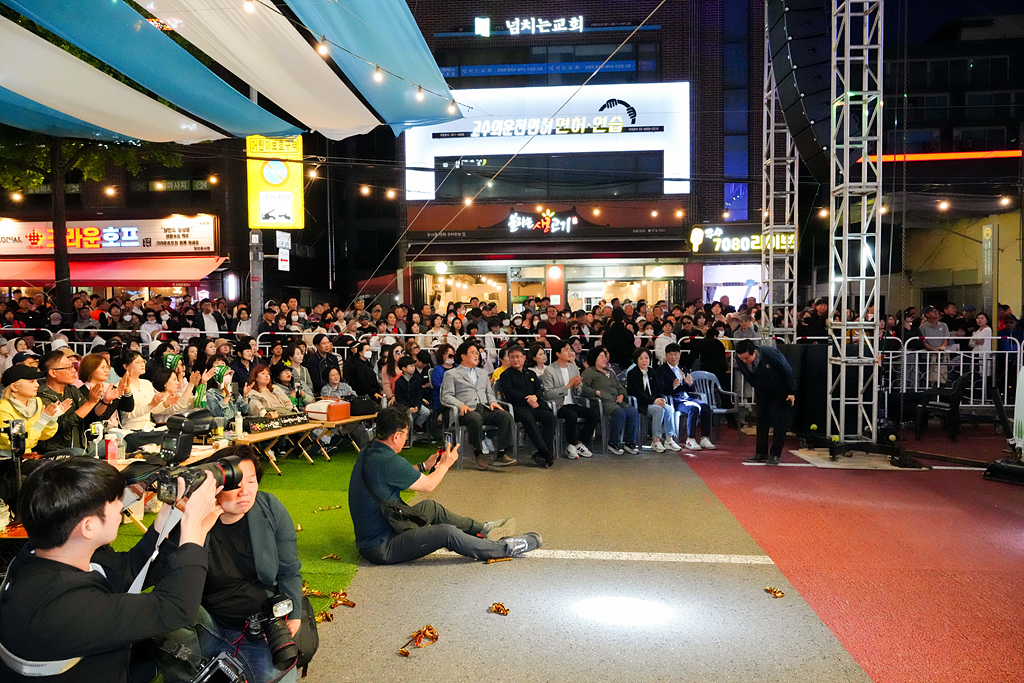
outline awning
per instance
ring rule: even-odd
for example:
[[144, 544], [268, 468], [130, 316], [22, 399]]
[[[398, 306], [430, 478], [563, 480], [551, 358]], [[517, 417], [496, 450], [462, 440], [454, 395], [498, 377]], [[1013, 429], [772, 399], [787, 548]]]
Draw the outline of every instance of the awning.
[[[154, 286], [187, 286], [195, 283], [207, 276], [224, 262], [225, 257], [173, 257], [83, 261], [71, 261], [71, 286], [114, 286], [131, 287]], [[49, 284], [55, 282], [54, 263], [50, 260], [0, 260], [0, 286], [17, 286]]]

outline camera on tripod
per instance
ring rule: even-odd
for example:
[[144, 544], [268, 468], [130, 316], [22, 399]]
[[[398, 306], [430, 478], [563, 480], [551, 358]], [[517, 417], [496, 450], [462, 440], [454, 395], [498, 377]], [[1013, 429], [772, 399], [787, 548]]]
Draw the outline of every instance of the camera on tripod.
[[283, 671], [289, 668], [298, 656], [298, 648], [286, 622], [286, 617], [295, 609], [292, 599], [282, 594], [278, 594], [267, 599], [262, 612], [251, 616], [246, 624], [245, 635], [248, 639], [254, 641], [265, 635], [272, 657], [273, 663], [277, 669]]
[[159, 461], [135, 461], [122, 471], [127, 486], [122, 505], [126, 508], [143, 497], [147, 489], [154, 487], [160, 501], [173, 505], [177, 499], [177, 479], [182, 478], [185, 484], [185, 499], [203, 484], [207, 472], [212, 474], [216, 485], [231, 490], [238, 488], [243, 476], [239, 468], [240, 458], [233, 456], [221, 458], [213, 462], [188, 466], [179, 465], [190, 457], [194, 437], [208, 433], [213, 429], [214, 419], [207, 409], [197, 408], [170, 417], [167, 422], [168, 432], [162, 443]]

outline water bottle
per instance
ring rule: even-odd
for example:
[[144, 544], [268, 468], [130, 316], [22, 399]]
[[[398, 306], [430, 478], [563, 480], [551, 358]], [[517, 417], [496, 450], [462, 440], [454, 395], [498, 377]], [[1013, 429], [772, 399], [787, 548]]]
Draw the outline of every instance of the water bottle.
[[244, 432], [243, 429], [244, 424], [242, 415], [239, 412], [234, 419], [234, 431], [237, 436], [242, 436]]

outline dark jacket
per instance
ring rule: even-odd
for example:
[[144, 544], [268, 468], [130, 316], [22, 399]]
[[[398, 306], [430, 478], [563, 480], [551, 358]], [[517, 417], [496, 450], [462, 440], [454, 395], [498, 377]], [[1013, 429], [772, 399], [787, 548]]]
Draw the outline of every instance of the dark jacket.
[[256, 360], [250, 361], [248, 369], [246, 368], [241, 358], [236, 358], [229, 366], [233, 374], [233, 383], [238, 385], [239, 389], [248, 381], [252, 370], [260, 363]]
[[[9, 584], [0, 603], [0, 642], [16, 656], [33, 661], [55, 661], [81, 656], [82, 660], [58, 678], [62, 683], [103, 681], [113, 683], [126, 682], [131, 644], [176, 630], [193, 623], [198, 612], [207, 570], [207, 550], [192, 543], [161, 553], [166, 570], [151, 592], [127, 595], [129, 586], [155, 548], [157, 532], [153, 526], [129, 552], [115, 552], [108, 547], [96, 550], [91, 561], [103, 567], [104, 572], [84, 571], [63, 563], [38, 557], [31, 552], [31, 543], [25, 544], [11, 566], [7, 578]], [[29, 682], [41, 679], [16, 675], [0, 661], [0, 680]]]
[[291, 598], [293, 603], [293, 612], [286, 618], [296, 619], [301, 617], [302, 603], [302, 591], [301, 564], [297, 555], [297, 537], [293, 521], [284, 505], [272, 494], [259, 490], [255, 499], [255, 503], [246, 516], [248, 522], [257, 576], [263, 585], [274, 588]]
[[613, 323], [603, 334], [602, 341], [608, 350], [610, 362], [618, 366], [620, 371], [628, 367], [631, 363], [632, 354], [636, 349], [633, 333], [621, 323]]
[[[679, 386], [672, 388], [677, 377], [668, 363], [663, 363], [657, 367], [655, 372], [662, 395], [685, 398], [690, 393], [695, 391], [695, 386], [681, 382]], [[677, 366], [684, 375], [689, 374], [689, 370], [681, 363]]]
[[796, 395], [796, 384], [792, 369], [788, 362], [780, 351], [774, 347], [758, 346], [756, 352], [758, 357], [757, 367], [753, 369], [737, 358], [736, 365], [748, 383], [755, 388], [756, 395], [779, 392], [789, 395]]
[[369, 362], [352, 355], [345, 361], [343, 376], [345, 380], [359, 396], [374, 396], [382, 393], [382, 388]]
[[56, 450], [70, 448], [84, 448], [85, 438], [85, 424], [83, 419], [75, 413], [88, 401], [88, 394], [83, 392], [73, 385], [66, 385], [62, 394], [58, 394], [44, 383], [40, 388], [38, 394], [45, 406], [71, 398], [72, 402], [71, 407], [57, 419], [58, 426], [56, 434], [48, 440], [38, 442], [35, 450], [41, 454]]
[[396, 381], [394, 392], [396, 404], [404, 406], [408, 408], [416, 408], [426, 405], [423, 400], [427, 399], [429, 404], [429, 389], [424, 389], [422, 382], [422, 375], [415, 371], [410, 377], [403, 373]]
[[[333, 353], [329, 353], [324, 357], [318, 350], [314, 350], [312, 354], [307, 355], [304, 359], [303, 364], [309, 372], [310, 378], [313, 385], [314, 394], [319, 395], [322, 388], [327, 382], [329, 372], [331, 368], [337, 368], [341, 373], [341, 365], [338, 356]], [[347, 382], [355, 388], [351, 381]]]
[[510, 366], [503, 371], [495, 385], [496, 391], [502, 394], [501, 398], [509, 403], [515, 408], [531, 408], [527, 402], [526, 396], [533, 395], [537, 397], [541, 408], [548, 409], [544, 396], [544, 392], [540, 378], [530, 369], [517, 370]]
[[656, 369], [652, 367], [648, 367], [648, 382], [650, 390], [645, 389], [641, 371], [639, 367], [635, 366], [627, 372], [626, 385], [629, 396], [636, 397], [640, 414], [645, 415], [649, 406], [654, 403], [656, 399], [662, 398], [665, 392], [661, 391], [661, 386]]

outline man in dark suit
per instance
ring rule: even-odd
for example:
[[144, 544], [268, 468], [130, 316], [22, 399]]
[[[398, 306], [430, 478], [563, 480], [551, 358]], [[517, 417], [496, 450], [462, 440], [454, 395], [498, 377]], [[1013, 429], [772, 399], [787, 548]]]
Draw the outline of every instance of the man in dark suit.
[[522, 424], [528, 436], [537, 449], [534, 459], [539, 467], [553, 467], [554, 460], [553, 445], [557, 419], [545, 400], [544, 392], [540, 378], [530, 369], [524, 369], [525, 353], [521, 346], [511, 346], [507, 352], [509, 367], [505, 369], [496, 383], [495, 388], [514, 409], [516, 421]]
[[[712, 413], [709, 405], [701, 400], [695, 390], [692, 377], [688, 370], [680, 365], [681, 350], [678, 344], [669, 344], [665, 349], [665, 362], [655, 370], [656, 384], [671, 402], [675, 411], [686, 415], [686, 438], [684, 444], [677, 444], [687, 451], [714, 450], [715, 446], [710, 440], [712, 424]], [[673, 450], [678, 450], [676, 442], [669, 436], [666, 446]], [[698, 422], [702, 436], [699, 442], [696, 437]], [[684, 435], [680, 427], [680, 439]]]
[[[738, 368], [748, 383], [754, 387], [757, 419], [757, 448], [755, 456], [746, 461], [752, 463], [764, 462], [771, 467], [779, 464], [789, 422], [789, 411], [795, 402], [796, 384], [792, 368], [778, 349], [767, 346], [756, 346], [752, 340], [746, 339], [737, 343], [735, 347]], [[768, 451], [768, 428], [775, 430], [770, 453]]]

